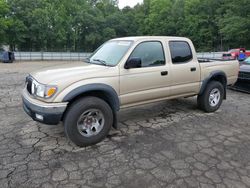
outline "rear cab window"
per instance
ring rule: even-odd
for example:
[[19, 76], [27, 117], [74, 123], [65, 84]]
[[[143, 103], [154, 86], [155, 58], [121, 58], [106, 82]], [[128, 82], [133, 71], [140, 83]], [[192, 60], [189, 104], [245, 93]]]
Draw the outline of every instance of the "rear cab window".
[[193, 56], [191, 48], [188, 42], [184, 41], [170, 41], [169, 44], [170, 51], [171, 55], [172, 63], [175, 64], [187, 63], [191, 61], [193, 58]]

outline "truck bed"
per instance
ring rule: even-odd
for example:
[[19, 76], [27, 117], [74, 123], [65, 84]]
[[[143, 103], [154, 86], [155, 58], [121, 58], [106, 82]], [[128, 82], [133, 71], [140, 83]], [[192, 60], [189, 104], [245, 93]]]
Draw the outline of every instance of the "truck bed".
[[208, 77], [209, 77], [210, 73], [217, 71], [222, 71], [226, 74], [227, 78], [227, 84], [229, 85], [233, 84], [237, 81], [239, 69], [239, 62], [236, 60], [229, 60], [215, 59], [211, 59], [205, 58], [207, 59], [198, 59], [199, 63], [202, 73], [201, 72], [202, 77], [201, 80], [203, 80]]

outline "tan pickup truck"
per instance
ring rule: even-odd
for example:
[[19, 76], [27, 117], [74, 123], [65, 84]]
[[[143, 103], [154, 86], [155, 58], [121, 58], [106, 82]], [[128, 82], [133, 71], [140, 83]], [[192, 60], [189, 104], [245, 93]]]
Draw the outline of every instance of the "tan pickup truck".
[[198, 60], [196, 54], [193, 44], [189, 39], [180, 37], [149, 37], [135, 37], [119, 38], [111, 40], [105, 43], [100, 47], [87, 59], [83, 62], [64, 65], [32, 73], [26, 77], [26, 85], [22, 94], [24, 111], [35, 120], [47, 124], [57, 124], [63, 120], [66, 135], [78, 146], [85, 146], [95, 144], [105, 138], [112, 126], [116, 127], [117, 121], [116, 113], [123, 108], [169, 99], [193, 96], [197, 96], [198, 106], [206, 112], [215, 112], [220, 106], [223, 99], [226, 99], [226, 87], [236, 82], [239, 69], [239, 63], [233, 60], [229, 61]]

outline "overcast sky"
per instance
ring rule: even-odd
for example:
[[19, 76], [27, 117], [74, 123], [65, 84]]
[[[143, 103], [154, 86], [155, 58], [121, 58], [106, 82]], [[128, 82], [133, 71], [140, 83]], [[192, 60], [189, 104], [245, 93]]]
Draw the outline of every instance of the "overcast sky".
[[137, 3], [141, 3], [144, 1], [142, 0], [119, 0], [119, 8], [121, 9], [125, 7], [126, 6], [134, 7]]

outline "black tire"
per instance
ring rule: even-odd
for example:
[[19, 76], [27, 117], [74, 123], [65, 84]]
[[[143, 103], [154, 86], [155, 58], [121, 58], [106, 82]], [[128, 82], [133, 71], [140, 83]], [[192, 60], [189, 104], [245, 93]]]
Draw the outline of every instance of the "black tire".
[[[66, 113], [63, 120], [65, 133], [70, 140], [78, 146], [82, 147], [85, 146], [93, 145], [103, 140], [107, 135], [111, 128], [113, 121], [113, 113], [111, 107], [103, 100], [99, 98], [95, 97], [85, 97], [77, 100], [71, 104]], [[99, 110], [102, 114], [104, 118], [104, 124], [102, 128], [99, 133], [90, 137], [87, 137], [81, 134], [85, 134], [80, 132], [78, 128], [78, 121], [82, 114], [91, 109], [95, 109]]]
[[[222, 101], [224, 97], [224, 88], [222, 84], [220, 82], [216, 81], [212, 81], [210, 82], [209, 82], [206, 88], [201, 95], [198, 95], [197, 100], [199, 108], [205, 111], [206, 112], [210, 113], [211, 112], [216, 112], [214, 111], [218, 110], [222, 103]], [[220, 97], [217, 104], [215, 102], [214, 106], [210, 104], [209, 98], [212, 91], [214, 91], [214, 89], [217, 89], [218, 93], [219, 91]]]

